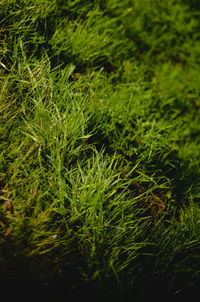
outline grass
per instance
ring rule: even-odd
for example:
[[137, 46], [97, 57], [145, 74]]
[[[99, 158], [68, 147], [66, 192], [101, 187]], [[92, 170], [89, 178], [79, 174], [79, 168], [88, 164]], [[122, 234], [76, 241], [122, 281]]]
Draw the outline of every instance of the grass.
[[83, 296], [117, 297], [124, 301], [134, 299], [139, 302], [151, 296], [155, 299], [177, 299], [192, 295], [198, 286], [200, 278], [199, 237], [200, 216], [199, 197], [200, 182], [199, 131], [200, 86], [199, 65], [199, 5], [197, 1], [139, 1], [135, 0], [113, 1], [85, 1], [12, 0], [0, 2], [0, 86], [0, 242], [1, 282], [10, 282], [16, 288], [21, 284], [61, 292], [74, 296], [78, 291]]

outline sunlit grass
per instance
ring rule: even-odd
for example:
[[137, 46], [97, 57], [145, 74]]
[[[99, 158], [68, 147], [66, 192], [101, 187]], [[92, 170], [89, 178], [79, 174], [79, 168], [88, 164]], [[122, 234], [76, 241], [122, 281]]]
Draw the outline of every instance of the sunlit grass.
[[93, 5], [88, 1], [31, 1], [1, 1], [0, 16], [1, 29], [0, 36], [0, 213], [0, 277], [14, 282], [18, 277], [31, 283], [33, 279], [45, 286], [58, 284], [61, 279], [69, 293], [86, 288], [99, 294], [120, 295], [125, 299], [132, 297], [139, 300], [150, 295], [154, 297], [173, 297], [198, 284], [200, 268], [199, 247], [199, 175], [199, 129], [199, 35], [198, 6], [195, 12], [188, 1], [165, 1], [161, 3], [145, 1], [96, 1]]

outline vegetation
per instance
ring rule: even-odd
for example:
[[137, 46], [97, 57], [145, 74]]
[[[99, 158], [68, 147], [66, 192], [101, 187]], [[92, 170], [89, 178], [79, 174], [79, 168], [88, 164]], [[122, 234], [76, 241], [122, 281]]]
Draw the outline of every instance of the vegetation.
[[199, 1], [183, 0], [106, 0], [87, 1], [71, 0], [0, 0], [0, 219], [0, 270], [1, 282], [53, 289], [74, 295], [78, 292], [87, 297], [88, 293], [104, 297], [121, 297], [122, 301], [139, 301], [148, 297], [167, 299], [185, 297], [187, 293], [191, 294], [198, 286], [200, 279], [200, 134], [200, 76], [199, 71], [200, 59], [200, 10]]

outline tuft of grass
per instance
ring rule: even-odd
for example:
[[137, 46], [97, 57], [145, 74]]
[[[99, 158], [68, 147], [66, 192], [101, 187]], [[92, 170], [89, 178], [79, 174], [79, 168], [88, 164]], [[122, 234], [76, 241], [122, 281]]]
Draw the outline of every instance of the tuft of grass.
[[149, 297], [166, 299], [177, 298], [195, 290], [199, 281], [199, 223], [200, 219], [199, 204], [200, 173], [199, 166], [199, 103], [199, 7], [196, 1], [123, 1], [86, 1], [12, 0], [0, 2], [0, 225], [0, 278], [18, 286], [20, 282], [28, 286], [41, 286], [47, 289], [54, 288], [73, 296], [79, 291], [82, 296], [90, 294], [106, 297], [117, 297], [129, 301], [133, 299], [140, 301]]

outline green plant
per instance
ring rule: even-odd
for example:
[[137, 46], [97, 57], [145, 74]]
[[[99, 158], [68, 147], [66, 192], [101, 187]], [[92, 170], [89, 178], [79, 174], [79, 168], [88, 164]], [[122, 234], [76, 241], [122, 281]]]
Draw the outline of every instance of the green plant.
[[198, 11], [187, 1], [111, 1], [83, 1], [14, 0], [1, 2], [0, 15], [0, 164], [0, 277], [15, 284], [17, 278], [25, 284], [37, 283], [48, 289], [52, 286], [63, 286], [69, 294], [94, 292], [99, 295], [117, 296], [128, 300], [134, 298], [138, 301], [149, 296], [168, 299], [195, 287], [199, 279], [199, 160], [199, 30]]

